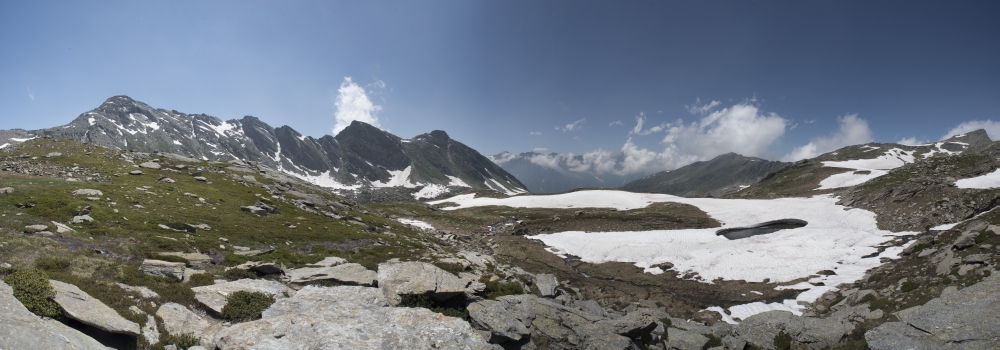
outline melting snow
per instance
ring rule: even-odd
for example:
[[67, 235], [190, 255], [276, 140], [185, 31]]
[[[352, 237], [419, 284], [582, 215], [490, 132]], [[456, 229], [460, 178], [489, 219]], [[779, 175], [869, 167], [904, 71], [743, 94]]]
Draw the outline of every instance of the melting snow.
[[1000, 169], [995, 170], [997, 171], [983, 175], [971, 178], [957, 180], [955, 183], [957, 188], [966, 189], [988, 189], [1000, 187]]
[[307, 137], [306, 135], [301, 135], [297, 138], [301, 141], [305, 141]]
[[89, 126], [90, 125], [92, 126], [96, 124], [96, 119], [93, 117], [88, 117]]
[[182, 145], [182, 143], [176, 140], [173, 140], [173, 143], [177, 145]]
[[417, 192], [413, 194], [414, 199], [432, 198], [436, 197], [448, 191], [447, 187], [442, 185], [434, 184], [428, 184], [421, 189]]
[[933, 227], [928, 230], [939, 231], [944, 231], [949, 230], [955, 227], [958, 223], [953, 223], [949, 224], [944, 224]]
[[450, 183], [447, 185], [449, 186], [472, 187], [469, 185], [459, 178], [454, 176], [446, 175], [450, 180]]
[[285, 172], [291, 175], [299, 178], [303, 180], [314, 184], [323, 187], [341, 190], [355, 190], [361, 187], [360, 185], [346, 185], [337, 181], [330, 175], [330, 171], [328, 170], [316, 176], [302, 174], [291, 172]]
[[717, 278], [758, 282], [768, 279], [780, 283], [811, 276], [822, 270], [836, 270], [836, 275], [813, 277], [809, 282], [786, 288], [805, 289], [796, 299], [777, 304], [754, 303], [730, 308], [730, 312], [741, 318], [770, 309], [796, 309], [799, 302], [810, 303], [827, 291], [836, 290], [837, 285], [858, 280], [867, 270], [879, 266], [881, 258], [897, 259], [903, 247], [891, 247], [876, 256], [864, 257], [878, 251], [876, 247], [888, 242], [896, 235], [916, 234], [912, 232], [896, 233], [878, 229], [874, 213], [860, 209], [847, 209], [836, 204], [837, 198], [827, 195], [804, 198], [785, 198], [769, 200], [686, 198], [662, 194], [646, 194], [604, 190], [593, 190], [554, 195], [531, 195], [506, 198], [475, 198], [472, 193], [430, 203], [454, 202], [460, 206], [443, 208], [447, 210], [491, 205], [530, 208], [615, 208], [621, 210], [643, 208], [655, 202], [676, 202], [696, 206], [721, 223], [723, 228], [747, 226], [773, 220], [792, 218], [806, 220], [809, 226], [736, 240], [729, 240], [714, 233], [720, 228], [618, 232], [592, 232], [570, 231], [532, 236], [560, 253], [578, 256], [584, 261], [594, 263], [614, 261], [631, 262], [651, 273], [663, 272], [651, 266], [667, 262], [675, 264], [672, 272], [681, 275], [695, 271], [703, 282], [708, 283]]
[[[912, 163], [915, 161], [913, 153], [898, 148], [894, 148], [885, 152], [885, 154], [873, 159], [867, 159], [840, 161], [823, 161], [824, 166], [838, 168], [855, 169], [853, 171], [832, 175], [820, 182], [820, 187], [816, 190], [830, 189], [854, 186], [861, 184], [878, 177], [887, 174], [888, 170], [900, 167], [908, 163]], [[869, 171], [869, 174], [855, 174], [855, 171]], [[874, 149], [878, 148], [865, 145], [864, 147]]]
[[396, 220], [404, 224], [427, 230], [435, 230], [435, 228], [430, 224], [426, 222], [418, 220], [413, 219], [397, 218]]
[[217, 126], [206, 123], [205, 124], [219, 135], [221, 136], [225, 136], [226, 131], [228, 131], [235, 128], [237, 126], [234, 124], [230, 124], [226, 122], [222, 122], [221, 124]]
[[31, 137], [29, 138], [22, 139], [20, 138], [10, 138], [11, 141], [19, 142], [23, 142], [27, 141], [38, 138], [36, 137]]
[[0, 145], [0, 149], [6, 148], [6, 147], [10, 145], [9, 143], [5, 143], [2, 145]]
[[396, 171], [386, 170], [391, 174], [391, 178], [385, 183], [379, 182], [372, 182], [372, 186], [377, 187], [389, 187], [400, 186], [408, 188], [414, 188], [417, 186], [410, 182], [409, 179], [412, 168], [412, 166], [407, 166], [404, 170], [400, 171]]

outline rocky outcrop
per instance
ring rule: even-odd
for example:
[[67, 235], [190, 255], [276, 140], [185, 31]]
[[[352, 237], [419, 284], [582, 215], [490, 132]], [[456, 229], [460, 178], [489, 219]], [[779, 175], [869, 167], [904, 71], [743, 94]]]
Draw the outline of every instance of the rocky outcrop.
[[183, 280], [185, 272], [185, 264], [180, 262], [172, 262], [150, 259], [145, 259], [139, 269], [144, 273], [148, 275], [158, 276], [172, 278], [179, 280]]
[[54, 280], [49, 281], [55, 292], [54, 300], [63, 310], [67, 317], [95, 327], [108, 332], [138, 336], [140, 332], [140, 326], [133, 322], [126, 320], [111, 308], [84, 292], [74, 285]]
[[1000, 348], [1000, 309], [999, 295], [1000, 285], [1000, 276], [993, 274], [977, 284], [957, 291], [942, 295], [915, 309], [897, 313], [900, 321], [886, 323], [866, 333], [865, 337], [870, 347], [875, 350], [888, 349], [991, 349]]
[[178, 336], [188, 334], [200, 339], [202, 344], [209, 345], [214, 347], [213, 338], [216, 333], [222, 329], [222, 324], [214, 324], [203, 318], [182, 305], [174, 303], [165, 303], [159, 307], [156, 314], [163, 322], [164, 329], [167, 334]]
[[554, 296], [556, 287], [559, 285], [557, 278], [551, 274], [536, 274], [534, 280], [535, 280], [535, 284], [542, 296], [548, 297], [549, 296]]
[[370, 286], [374, 286], [378, 278], [378, 273], [367, 269], [360, 264], [352, 263], [348, 263], [330, 267], [318, 267], [314, 268], [310, 267], [288, 270], [286, 274], [287, 281], [291, 283], [304, 283], [313, 281], [326, 280], [332, 281], [343, 284]]
[[221, 314], [223, 309], [227, 303], [227, 296], [233, 292], [240, 291], [259, 292], [270, 295], [278, 299], [294, 294], [294, 291], [281, 283], [275, 281], [261, 280], [242, 279], [240, 280], [206, 286], [191, 288], [195, 293], [195, 299], [208, 308], [216, 313]]
[[767, 349], [774, 349], [774, 339], [781, 333], [787, 334], [793, 343], [809, 349], [820, 349], [834, 347], [842, 342], [853, 328], [853, 325], [842, 323], [836, 319], [830, 318], [816, 318], [796, 316], [786, 311], [770, 311], [751, 316], [731, 328], [722, 338], [724, 344], [731, 349], [744, 349], [748, 344]]
[[33, 314], [14, 297], [12, 288], [0, 280], [0, 335], [0, 349], [95, 349], [106, 350], [107, 348], [92, 338], [55, 320], [39, 317]]
[[353, 286], [329, 287], [308, 286], [292, 297], [279, 300], [263, 313], [260, 320], [238, 324], [223, 330], [216, 335], [214, 343], [221, 349], [316, 349], [323, 348], [362, 349], [493, 349], [490, 345], [464, 321], [419, 308], [387, 307], [377, 289]]
[[463, 293], [472, 281], [466, 281], [432, 264], [421, 262], [389, 262], [378, 265], [378, 286], [385, 294], [388, 301], [393, 305], [397, 305], [401, 299], [399, 295], [408, 294], [427, 294], [439, 302]]

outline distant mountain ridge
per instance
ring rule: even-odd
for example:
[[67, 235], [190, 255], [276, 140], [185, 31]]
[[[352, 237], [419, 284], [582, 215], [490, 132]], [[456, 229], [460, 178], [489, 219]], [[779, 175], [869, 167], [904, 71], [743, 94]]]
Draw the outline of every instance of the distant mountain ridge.
[[643, 176], [645, 174], [635, 174], [621, 175], [611, 172], [597, 172], [592, 170], [578, 171], [573, 169], [573, 161], [584, 165], [583, 156], [576, 155], [572, 157], [564, 156], [554, 153], [548, 155], [534, 152], [524, 152], [516, 155], [509, 152], [503, 152], [498, 154], [487, 157], [520, 180], [532, 193], [551, 193], [564, 192], [579, 188], [617, 188]]
[[356, 121], [335, 136], [326, 135], [317, 139], [303, 135], [287, 125], [275, 128], [252, 116], [225, 121], [205, 114], [186, 114], [174, 110], [156, 109], [126, 96], [114, 96], [95, 109], [82, 114], [67, 125], [32, 131], [16, 129], [0, 131], [0, 148], [35, 137], [46, 136], [76, 140], [112, 148], [149, 152], [155, 151], [175, 153], [211, 161], [248, 160], [281, 170], [321, 186], [338, 189], [352, 189], [364, 186], [422, 188], [418, 196], [431, 197], [446, 191], [449, 186], [496, 190], [510, 195], [526, 192], [526, 187], [512, 175], [473, 149], [450, 138], [446, 132], [437, 130], [406, 140], [368, 124]]
[[664, 193], [690, 197], [711, 195], [715, 197], [734, 192], [758, 182], [770, 173], [782, 168], [789, 163], [777, 161], [771, 161], [754, 157], [747, 157], [734, 153], [728, 153], [716, 157], [708, 161], [696, 162], [674, 170], [660, 172], [626, 184], [622, 188], [630, 191]]

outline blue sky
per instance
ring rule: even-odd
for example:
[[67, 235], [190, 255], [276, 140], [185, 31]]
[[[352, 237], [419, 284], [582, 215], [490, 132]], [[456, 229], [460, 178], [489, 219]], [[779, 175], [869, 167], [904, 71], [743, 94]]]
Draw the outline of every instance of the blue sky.
[[615, 165], [620, 172], [668, 168], [730, 151], [774, 159], [805, 157], [853, 142], [935, 141], [952, 131], [984, 126], [999, 137], [1000, 65], [1000, 1], [933, 2], [644, 1], [626, 2], [554, 1], [263, 1], [89, 1], [0, 2], [0, 128], [42, 128], [64, 124], [114, 95], [125, 94], [156, 107], [232, 119], [251, 114], [275, 126], [288, 125], [309, 136], [331, 134], [338, 118], [370, 120], [404, 138], [438, 129], [486, 154], [534, 150], [591, 155], [595, 162], [624, 153], [626, 160]]

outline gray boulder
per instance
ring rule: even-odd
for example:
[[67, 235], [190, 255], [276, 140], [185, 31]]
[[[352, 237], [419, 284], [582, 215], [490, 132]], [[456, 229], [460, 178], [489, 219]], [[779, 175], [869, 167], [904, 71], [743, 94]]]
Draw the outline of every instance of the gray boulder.
[[0, 333], [0, 349], [97, 349], [104, 350], [109, 349], [90, 337], [57, 321], [51, 319], [38, 317], [25, 308], [13, 295], [12, 288], [0, 280]]
[[174, 303], [165, 303], [158, 308], [156, 315], [163, 320], [164, 331], [168, 334], [176, 336], [188, 334], [200, 339], [202, 344], [214, 348], [213, 338], [222, 328], [222, 324], [214, 324], [203, 318], [182, 305]]
[[347, 263], [329, 267], [309, 267], [290, 270], [286, 272], [287, 281], [291, 283], [303, 283], [321, 280], [329, 280], [344, 284], [350, 284], [367, 286], [371, 286], [375, 284], [379, 277], [377, 272], [369, 270], [359, 264], [353, 263]]
[[227, 303], [227, 298], [229, 294], [237, 291], [260, 292], [274, 297], [278, 300], [294, 293], [294, 291], [279, 282], [274, 281], [262, 280], [241, 279], [240, 280], [192, 288], [195, 293], [195, 299], [213, 311], [220, 314]]
[[0, 188], [0, 194], [14, 193], [14, 189], [11, 187], [2, 187], [4, 188]]
[[180, 262], [172, 262], [150, 259], [145, 259], [139, 268], [145, 274], [150, 275], [174, 278], [178, 280], [183, 280], [185, 272], [185, 264]]
[[962, 262], [969, 264], [985, 264], [990, 258], [992, 254], [971, 254], [964, 257]]
[[964, 249], [974, 245], [975, 243], [975, 239], [979, 234], [979, 232], [965, 232], [958, 238], [952, 243], [952, 246], [958, 249]]
[[160, 169], [161, 167], [159, 163], [153, 162], [145, 162], [138, 165], [143, 168], [156, 169]]
[[29, 225], [25, 226], [24, 231], [26, 233], [35, 233], [45, 231], [49, 230], [48, 229], [48, 225], [39, 224], [37, 225]]
[[393, 305], [397, 305], [401, 301], [400, 294], [427, 294], [437, 300], [442, 301], [464, 292], [469, 283], [458, 277], [432, 264], [423, 262], [389, 262], [379, 264], [377, 276], [378, 285], [386, 295], [387, 300]]
[[182, 258], [188, 261], [188, 266], [192, 267], [208, 265], [212, 262], [212, 258], [210, 256], [200, 253], [194, 253], [172, 252], [162, 252], [164, 253], [159, 253], [160, 255], [171, 256]]
[[554, 275], [550, 274], [538, 274], [534, 276], [536, 286], [539, 290], [541, 295], [545, 297], [554, 296], [555, 294], [555, 288], [558, 287], [559, 283], [557, 279]]
[[449, 317], [421, 308], [388, 307], [375, 288], [348, 286], [327, 288], [310, 286], [303, 289], [293, 297], [279, 300], [263, 313], [261, 320], [234, 325], [219, 332], [213, 342], [221, 349], [460, 349], [494, 349], [462, 319]]
[[241, 209], [242, 211], [249, 212], [253, 214], [261, 216], [265, 216], [267, 215], [267, 211], [259, 207], [253, 206], [242, 206]]
[[489, 330], [496, 339], [491, 339], [490, 342], [501, 343], [508, 341], [519, 341], [524, 337], [529, 335], [531, 331], [522, 319], [520, 319], [508, 310], [502, 302], [493, 300], [487, 300], [470, 304], [467, 309], [473, 323], [477, 328]]
[[844, 324], [835, 319], [825, 319], [796, 316], [786, 311], [770, 311], [751, 316], [731, 328], [722, 338], [725, 345], [730, 348], [743, 349], [747, 343], [767, 349], [774, 349], [773, 340], [779, 333], [783, 332], [791, 336], [792, 342], [810, 349], [818, 349], [834, 347], [842, 342], [854, 327], [850, 324]]
[[202, 176], [194, 176], [193, 178], [198, 181], [204, 182], [208, 181], [206, 180], [208, 179]]
[[141, 332], [142, 335], [146, 340], [148, 344], [155, 344], [159, 342], [159, 331], [157, 326], [156, 319], [151, 315], [147, 315], [147, 320], [146, 324], [142, 327]]
[[143, 175], [143, 172], [139, 170], [135, 170], [128, 173], [131, 175]]
[[943, 294], [920, 307], [905, 313], [898, 313], [900, 321], [886, 323], [866, 333], [865, 337], [872, 349], [896, 349], [904, 347], [915, 348], [994, 349], [1000, 347], [1000, 309], [998, 301], [1000, 286], [1000, 276], [993, 274], [977, 284], [951, 293]]
[[74, 216], [72, 220], [71, 221], [72, 224], [79, 224], [86, 223], [94, 221], [94, 220], [91, 216], [87, 215], [80, 215], [78, 216]]
[[136, 323], [126, 320], [111, 308], [84, 292], [74, 285], [54, 280], [49, 281], [55, 292], [54, 300], [63, 309], [66, 316], [70, 318], [108, 332], [138, 336], [140, 332], [140, 326]]
[[595, 324], [614, 333], [632, 338], [638, 338], [645, 334], [648, 334], [657, 327], [657, 319], [653, 316], [653, 312], [648, 309], [641, 309], [628, 313], [624, 316], [613, 319], [601, 320]]
[[704, 336], [704, 335], [689, 331], [673, 328], [668, 328], [667, 347], [669, 349], [686, 350], [702, 350], [708, 343], [710, 339]]

